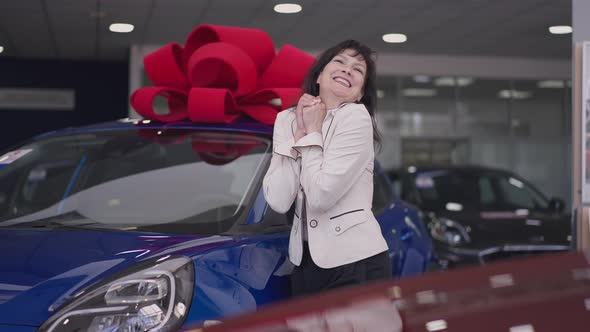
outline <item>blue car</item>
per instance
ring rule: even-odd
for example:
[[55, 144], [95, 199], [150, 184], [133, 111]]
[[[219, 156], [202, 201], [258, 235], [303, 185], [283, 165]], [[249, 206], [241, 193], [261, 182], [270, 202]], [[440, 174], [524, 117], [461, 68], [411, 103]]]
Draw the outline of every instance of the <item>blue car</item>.
[[[290, 297], [289, 276], [293, 268], [287, 257], [290, 214], [278, 214], [269, 208], [262, 193], [261, 183], [272, 154], [272, 126], [242, 121], [228, 125], [207, 125], [183, 122], [165, 124], [147, 120], [125, 120], [47, 133], [0, 154], [0, 331], [110, 331], [173, 331], [189, 326], [212, 323], [234, 314], [255, 310], [261, 306]], [[416, 209], [394, 198], [391, 185], [385, 174], [376, 167], [373, 208], [389, 246], [394, 276], [399, 277], [422, 273], [432, 257], [432, 245], [426, 229]]]

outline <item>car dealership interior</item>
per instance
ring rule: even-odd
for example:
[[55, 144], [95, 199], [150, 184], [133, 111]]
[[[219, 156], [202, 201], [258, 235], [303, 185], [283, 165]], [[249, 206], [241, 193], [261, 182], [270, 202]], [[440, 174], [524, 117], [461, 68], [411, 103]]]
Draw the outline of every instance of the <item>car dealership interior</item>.
[[[559, 301], [571, 304], [566, 325], [572, 331], [590, 322], [590, 159], [590, 69], [590, 1], [584, 0], [83, 0], [0, 0], [0, 149], [0, 331], [225, 331], [259, 331], [345, 331], [560, 331], [550, 313]], [[366, 208], [338, 202], [318, 208], [303, 176], [308, 149], [321, 147], [317, 175], [342, 174], [328, 163], [331, 123], [319, 129], [321, 144], [302, 145], [312, 135], [297, 139], [293, 114], [291, 147], [276, 138], [281, 111], [297, 113], [306, 75], [327, 48], [350, 38], [371, 47], [376, 66], [374, 126], [381, 138], [366, 168], [373, 180], [373, 195]], [[314, 261], [311, 233], [295, 238], [297, 232], [317, 232], [328, 223], [329, 238], [356, 244], [351, 232], [375, 221], [386, 241], [392, 279], [346, 288], [299, 299], [291, 288], [299, 263], [294, 261], [293, 242], [302, 240]], [[290, 199], [284, 208], [273, 205], [267, 178], [277, 163], [293, 159], [297, 166], [295, 185], [285, 182], [280, 185]], [[335, 194], [316, 181], [325, 196], [341, 197], [358, 179], [345, 174]]]

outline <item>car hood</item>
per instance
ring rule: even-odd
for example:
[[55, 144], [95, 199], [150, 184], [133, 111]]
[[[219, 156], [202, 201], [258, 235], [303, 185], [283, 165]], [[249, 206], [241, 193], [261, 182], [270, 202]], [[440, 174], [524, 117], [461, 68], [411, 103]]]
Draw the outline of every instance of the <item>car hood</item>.
[[437, 215], [457, 222], [466, 227], [471, 240], [465, 247], [481, 249], [505, 245], [569, 245], [571, 230], [568, 216], [551, 216], [543, 214], [517, 215], [511, 212], [482, 212], [478, 211], [458, 213], [439, 211]]
[[0, 324], [39, 326], [76, 293], [102, 279], [141, 261], [163, 255], [168, 255], [190, 251], [192, 255], [233, 240], [229, 237], [217, 236], [182, 236], [147, 233], [51, 229], [0, 229]]

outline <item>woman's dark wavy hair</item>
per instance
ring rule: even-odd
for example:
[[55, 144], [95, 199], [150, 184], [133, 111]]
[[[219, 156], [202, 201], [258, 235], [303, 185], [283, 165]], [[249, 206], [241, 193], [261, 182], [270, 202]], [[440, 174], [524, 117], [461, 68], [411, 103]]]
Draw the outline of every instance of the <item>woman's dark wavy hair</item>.
[[380, 146], [381, 140], [381, 136], [377, 128], [375, 117], [376, 103], [377, 99], [376, 84], [376, 67], [374, 58], [375, 52], [367, 46], [355, 40], [345, 40], [323, 52], [317, 59], [306, 75], [302, 88], [303, 92], [315, 96], [319, 96], [319, 84], [316, 83], [318, 77], [328, 63], [337, 55], [348, 49], [354, 50], [356, 52], [355, 56], [361, 56], [366, 63], [365, 83], [363, 89], [363, 96], [360, 101], [367, 109], [372, 119], [373, 131], [373, 140]]

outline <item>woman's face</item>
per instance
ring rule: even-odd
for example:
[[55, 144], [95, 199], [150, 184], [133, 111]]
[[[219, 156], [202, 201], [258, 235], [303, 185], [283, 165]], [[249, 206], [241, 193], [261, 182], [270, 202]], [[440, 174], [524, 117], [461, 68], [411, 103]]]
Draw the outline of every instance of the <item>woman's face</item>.
[[340, 102], [357, 102], [362, 98], [367, 67], [364, 59], [358, 55], [355, 56], [356, 52], [351, 49], [346, 49], [336, 56], [327, 64], [319, 75], [317, 81], [320, 87], [320, 97], [325, 98], [328, 94], [339, 99]]

